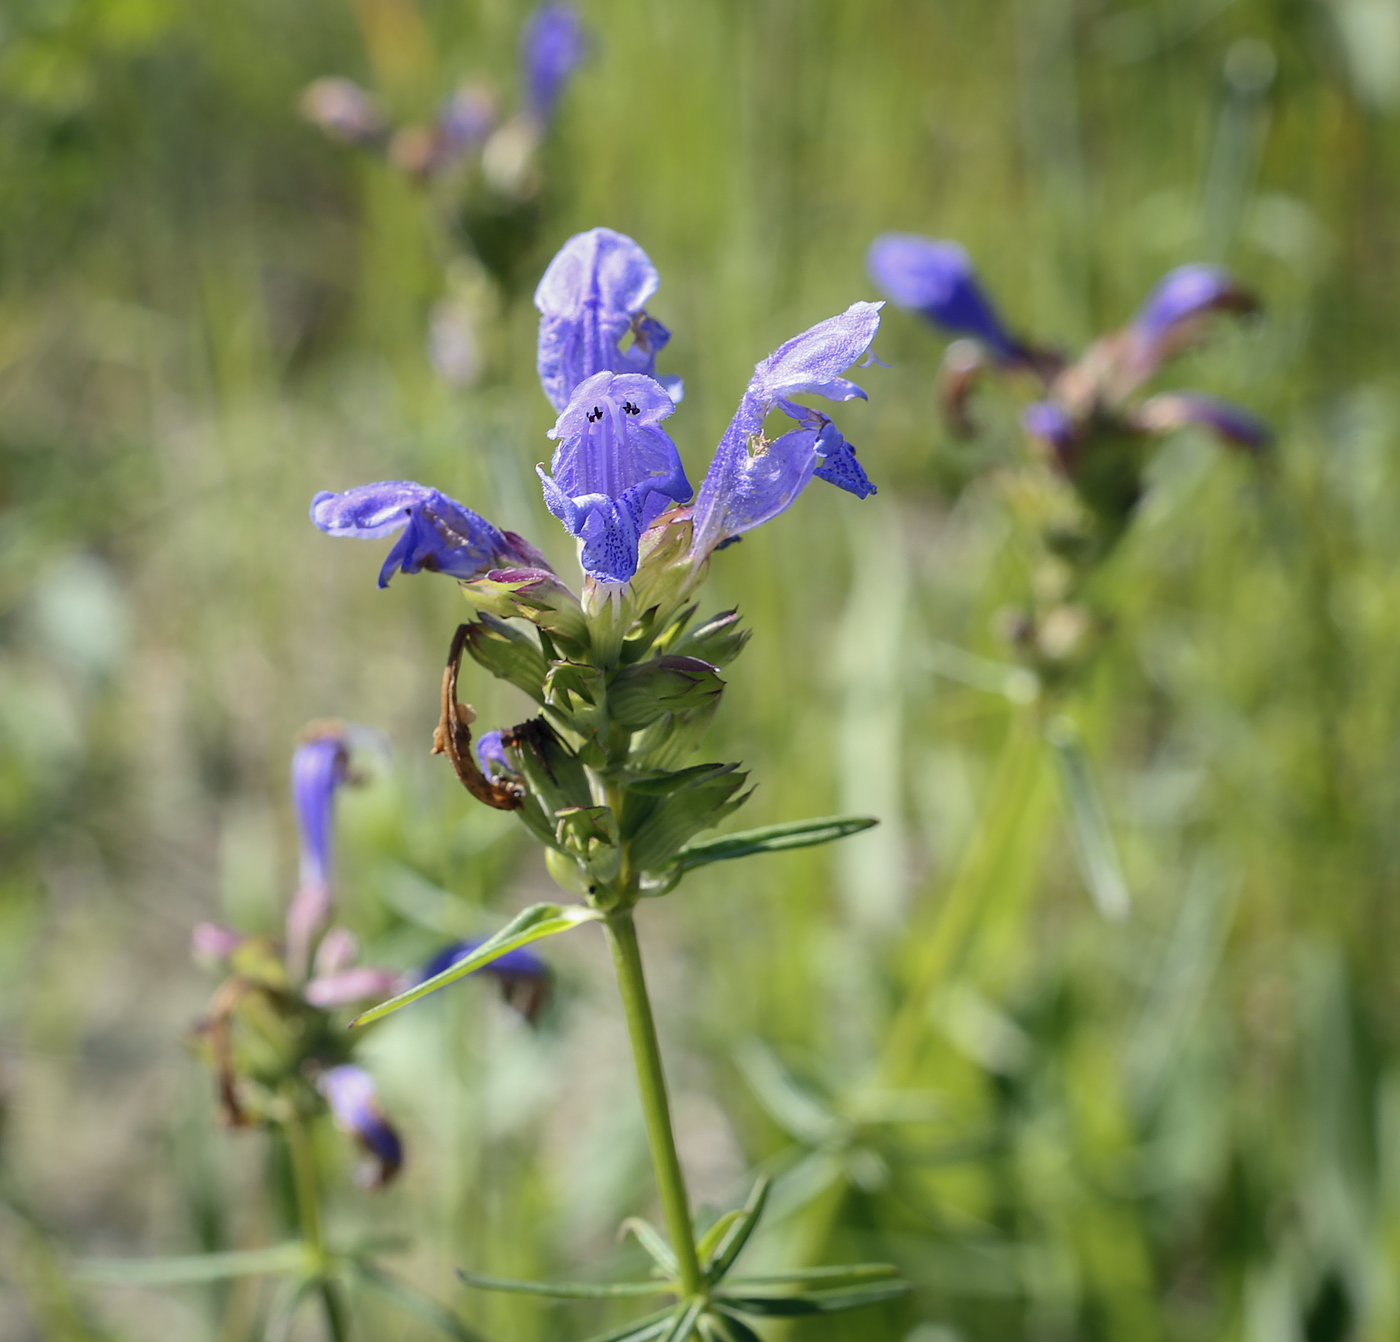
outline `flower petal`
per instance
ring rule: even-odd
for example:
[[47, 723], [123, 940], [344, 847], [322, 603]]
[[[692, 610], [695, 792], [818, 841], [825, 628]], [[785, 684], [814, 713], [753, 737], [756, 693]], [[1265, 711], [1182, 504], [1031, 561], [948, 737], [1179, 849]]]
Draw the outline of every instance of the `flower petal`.
[[378, 1101], [373, 1080], [364, 1069], [345, 1063], [322, 1072], [315, 1083], [324, 1097], [338, 1126], [354, 1138], [373, 1158], [375, 1163], [366, 1174], [365, 1181], [371, 1186], [380, 1186], [392, 1179], [401, 1166], [403, 1154], [401, 1140], [384, 1115]]
[[[533, 1023], [547, 998], [552, 976], [549, 966], [542, 958], [525, 948], [518, 948], [499, 957], [479, 971], [494, 975], [500, 980], [505, 1000]], [[420, 968], [414, 981], [422, 983], [446, 970], [482, 945], [485, 939], [477, 937], [446, 946]]]
[[892, 301], [952, 331], [977, 337], [1003, 361], [1016, 359], [1024, 353], [1022, 345], [1011, 335], [979, 284], [969, 256], [959, 244], [910, 234], [890, 233], [877, 238], [870, 248], [866, 264], [872, 280]]
[[526, 108], [531, 117], [542, 127], [551, 120], [561, 94], [571, 74], [584, 61], [587, 51], [584, 27], [572, 5], [557, 2], [539, 5], [527, 19], [521, 33], [521, 49]]
[[1272, 443], [1273, 435], [1268, 425], [1248, 411], [1229, 402], [1198, 392], [1171, 392], [1153, 397], [1140, 406], [1133, 417], [1135, 424], [1147, 432], [1164, 433], [1189, 424], [1195, 424], [1209, 429], [1227, 444], [1257, 452]]

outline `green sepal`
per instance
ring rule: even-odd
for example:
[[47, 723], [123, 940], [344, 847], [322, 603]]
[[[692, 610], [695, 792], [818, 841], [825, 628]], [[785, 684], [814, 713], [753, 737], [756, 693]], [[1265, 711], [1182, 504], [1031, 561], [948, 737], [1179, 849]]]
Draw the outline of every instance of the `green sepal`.
[[660, 1336], [670, 1324], [678, 1311], [674, 1308], [668, 1308], [603, 1333], [590, 1337], [586, 1342], [647, 1342]]
[[296, 1275], [310, 1272], [314, 1265], [310, 1248], [302, 1241], [292, 1241], [274, 1247], [162, 1258], [138, 1259], [95, 1259], [78, 1263], [73, 1272], [74, 1279], [87, 1284], [142, 1286], [157, 1286], [204, 1283], [248, 1276]]
[[756, 1183], [739, 1215], [718, 1239], [705, 1262], [706, 1280], [712, 1285], [718, 1282], [726, 1275], [749, 1240], [764, 1210], [771, 1181], [765, 1176]]
[[556, 814], [556, 843], [560, 850], [577, 861], [592, 880], [606, 884], [616, 877], [620, 869], [623, 856], [617, 819], [607, 806], [569, 807]]
[[713, 773], [702, 773], [664, 798], [645, 797], [636, 799], [650, 811], [639, 823], [634, 823], [629, 808], [625, 820], [630, 830], [629, 853], [633, 866], [640, 871], [655, 871], [669, 863], [695, 834], [720, 822], [740, 806], [749, 794], [739, 792], [749, 777], [734, 765], [727, 765]]
[[870, 1306], [901, 1297], [909, 1292], [909, 1285], [901, 1280], [873, 1285], [860, 1285], [851, 1287], [789, 1294], [740, 1294], [723, 1291], [714, 1296], [715, 1302], [726, 1310], [764, 1316], [796, 1316], [836, 1312]]
[[541, 903], [526, 909], [478, 948], [435, 976], [366, 1011], [349, 1023], [352, 1029], [382, 1018], [434, 992], [487, 965], [508, 952], [546, 937], [561, 933], [587, 922], [600, 920], [603, 914], [584, 906]]
[[588, 625], [579, 599], [554, 574], [544, 570], [526, 569], [501, 571], [459, 584], [470, 602], [480, 610], [503, 619], [522, 618], [546, 631], [560, 651], [568, 655], [585, 655], [590, 645]]
[[633, 743], [632, 758], [637, 763], [653, 769], [667, 769], [679, 766], [695, 752], [707, 731], [718, 707], [718, 697], [700, 707], [664, 716], [645, 729]]
[[668, 655], [619, 669], [608, 687], [609, 716], [621, 727], [635, 731], [648, 727], [666, 714], [680, 714], [705, 708], [718, 700], [724, 685], [715, 667], [697, 658]]
[[700, 626], [677, 637], [668, 649], [672, 653], [696, 657], [717, 667], [725, 667], [741, 653], [751, 637], [751, 631], [739, 626], [739, 615], [736, 608], [714, 615]]
[[875, 817], [833, 816], [771, 825], [689, 844], [677, 854], [678, 875], [713, 862], [732, 860], [762, 853], [785, 851], [832, 842], [870, 829], [880, 822]]
[[544, 689], [547, 670], [545, 659], [537, 642], [524, 632], [489, 614], [481, 613], [479, 620], [468, 625], [465, 646], [474, 660], [493, 675], [516, 686], [538, 702], [545, 703]]
[[521, 1279], [495, 1277], [472, 1273], [459, 1269], [456, 1274], [467, 1285], [481, 1290], [569, 1299], [635, 1298], [675, 1293], [673, 1285], [663, 1281], [607, 1283], [563, 1282], [539, 1282]]

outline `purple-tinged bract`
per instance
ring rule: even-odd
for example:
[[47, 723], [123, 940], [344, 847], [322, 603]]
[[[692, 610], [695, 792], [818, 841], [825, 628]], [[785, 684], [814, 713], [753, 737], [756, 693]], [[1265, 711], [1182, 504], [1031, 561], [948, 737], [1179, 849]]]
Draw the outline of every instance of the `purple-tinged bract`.
[[583, 542], [582, 563], [587, 574], [601, 582], [629, 582], [637, 568], [640, 534], [668, 505], [688, 499], [693, 494], [674, 444], [659, 422], [675, 410], [670, 395], [656, 380], [641, 374], [616, 374], [604, 371], [594, 374], [578, 386], [549, 436], [558, 441], [549, 476], [540, 468], [546, 504], [571, 534]]
[[872, 280], [896, 305], [918, 313], [950, 331], [973, 336], [988, 346], [1000, 361], [1012, 361], [1024, 355], [1024, 347], [1010, 334], [980, 285], [967, 252], [955, 242], [935, 240], [912, 234], [890, 233], [877, 238], [868, 252], [867, 265]]

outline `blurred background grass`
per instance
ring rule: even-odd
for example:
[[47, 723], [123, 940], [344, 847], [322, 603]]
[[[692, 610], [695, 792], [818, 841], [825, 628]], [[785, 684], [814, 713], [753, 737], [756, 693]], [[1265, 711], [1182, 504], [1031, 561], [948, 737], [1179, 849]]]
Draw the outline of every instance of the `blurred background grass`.
[[[755, 1166], [784, 1174], [754, 1262], [891, 1257], [917, 1287], [908, 1303], [795, 1329], [809, 1338], [1229, 1340], [1279, 1342], [1393, 1338], [1400, 1321], [1400, 1143], [1395, 812], [1400, 801], [1397, 328], [1400, 6], [1395, 0], [712, 0], [581, 0], [594, 45], [552, 136], [538, 229], [509, 294], [446, 254], [433, 204], [399, 176], [324, 141], [293, 110], [309, 79], [343, 72], [374, 88], [397, 117], [424, 116], [466, 74], [511, 86], [522, 6], [498, 0], [9, 0], [0, 23], [0, 937], [4, 1174], [0, 1224], [0, 1336], [22, 1338], [258, 1337], [266, 1288], [92, 1289], [64, 1279], [71, 1258], [258, 1246], [284, 1233], [261, 1136], [218, 1130], [210, 1082], [181, 1044], [213, 985], [187, 961], [188, 928], [203, 917], [274, 931], [295, 876], [285, 777], [292, 736], [309, 717], [337, 714], [380, 731], [386, 750], [372, 783], [342, 800], [342, 902], [374, 961], [409, 965], [446, 932], [477, 932], [548, 884], [510, 818], [474, 809], [427, 749], [443, 650], [464, 608], [450, 581], [418, 577], [375, 591], [379, 549], [328, 542], [305, 519], [312, 493], [390, 477], [430, 482], [572, 561], [532, 479], [552, 417], [534, 379], [532, 283], [567, 235], [603, 223], [637, 237], [664, 277], [653, 312], [676, 332], [664, 364], [688, 381], [674, 433], [697, 480], [754, 362], [788, 335], [870, 293], [862, 255], [876, 232], [895, 227], [962, 239], [1016, 326], [1072, 345], [1124, 320], [1159, 273], [1182, 260], [1226, 261], [1266, 299], [1266, 321], [1226, 337], [1168, 377], [1230, 395], [1276, 424], [1277, 453], [1259, 469], [1186, 434], [1161, 447], [1154, 493], [1095, 589], [1114, 626], [1092, 675], [1064, 705], [1086, 738], [1134, 901], [1128, 921], [1106, 924], [1083, 889], [1051, 763], [998, 672], [947, 651], [1004, 659], [996, 618], [1033, 580], [1029, 537], [987, 472], [1017, 453], [1014, 406], [984, 396], [980, 446], [950, 442], [934, 416], [935, 335], [890, 311], [862, 404], [842, 417], [881, 493], [862, 505], [824, 488], [714, 562], [712, 605], [740, 604], [756, 635], [732, 675], [712, 757], [743, 759], [760, 783], [745, 824], [848, 809], [881, 815], [883, 828], [844, 845], [699, 875], [642, 921], [695, 1195], [732, 1206]], [[649, 1208], [649, 1177], [623, 1035], [601, 947], [587, 931], [552, 944], [558, 1003], [533, 1036], [475, 982], [389, 1024], [368, 1051], [410, 1149], [403, 1181], [376, 1197], [335, 1182], [335, 1233], [403, 1235], [400, 1269], [496, 1339], [572, 1339], [628, 1315], [462, 1294], [452, 1267], [525, 1275], [637, 1264], [612, 1238], [619, 1217]], [[429, 310], [453, 285], [476, 296], [483, 369], [469, 390], [444, 385], [424, 353]], [[354, 1302], [361, 1337], [432, 1336], [370, 1298]], [[511, 692], [475, 673], [464, 693], [491, 723], [523, 715]]]

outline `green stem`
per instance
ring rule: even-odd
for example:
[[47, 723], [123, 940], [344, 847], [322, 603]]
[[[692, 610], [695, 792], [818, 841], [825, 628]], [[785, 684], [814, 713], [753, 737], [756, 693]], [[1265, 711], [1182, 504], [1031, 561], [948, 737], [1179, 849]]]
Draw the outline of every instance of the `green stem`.
[[313, 1147], [305, 1118], [292, 1098], [289, 1102], [290, 1116], [282, 1123], [288, 1145], [301, 1236], [310, 1251], [320, 1279], [319, 1287], [331, 1342], [346, 1342], [350, 1334], [344, 1304], [326, 1270], [328, 1266], [322, 1228], [320, 1192]]
[[670, 1240], [679, 1265], [679, 1285], [684, 1296], [698, 1295], [704, 1288], [704, 1279], [695, 1246], [688, 1197], [675, 1143], [664, 1072], [631, 909], [625, 908], [609, 913], [606, 923], [630, 1035], [659, 1194]]

